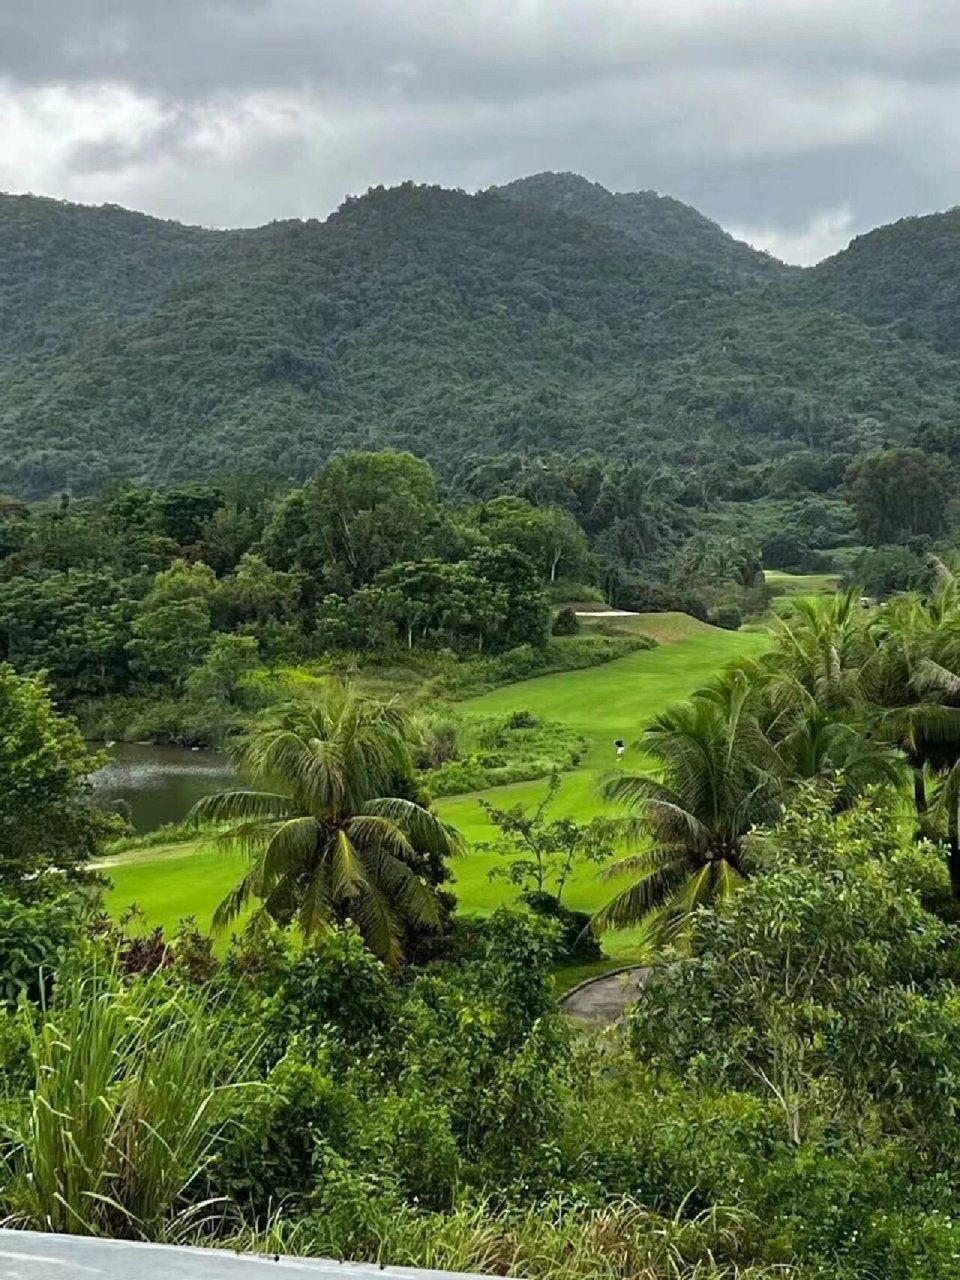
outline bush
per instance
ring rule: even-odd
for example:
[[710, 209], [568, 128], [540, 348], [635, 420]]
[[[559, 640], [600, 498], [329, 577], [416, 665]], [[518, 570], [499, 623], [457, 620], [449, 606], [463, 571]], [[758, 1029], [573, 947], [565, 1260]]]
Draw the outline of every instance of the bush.
[[581, 629], [575, 610], [567, 606], [558, 611], [553, 620], [551, 633], [555, 636], [567, 636], [576, 634]]
[[544, 591], [550, 603], [556, 605], [562, 605], [570, 601], [606, 605], [606, 599], [602, 591], [596, 587], [567, 580], [558, 580], [545, 586]]
[[416, 749], [415, 762], [418, 769], [435, 769], [458, 758], [458, 726], [453, 720], [432, 720], [423, 728]]
[[636, 612], [684, 612], [703, 621], [707, 621], [708, 609], [706, 601], [695, 593], [675, 589], [660, 583], [633, 581], [622, 585], [617, 593], [617, 607]]
[[5, 894], [0, 894], [0, 1006], [15, 1007], [22, 996], [36, 1002], [44, 992], [48, 992], [51, 979], [79, 943], [80, 931], [77, 900], [67, 897], [27, 905]]
[[558, 962], [585, 961], [601, 958], [603, 954], [599, 941], [590, 929], [591, 916], [586, 913], [569, 909], [562, 905], [552, 893], [530, 891], [521, 895], [521, 899], [535, 915], [555, 922], [558, 927], [556, 957]]
[[530, 709], [518, 709], [511, 713], [504, 725], [509, 730], [515, 730], [534, 729], [540, 727], [541, 721]]
[[708, 620], [713, 626], [733, 631], [738, 630], [742, 624], [742, 615], [740, 610], [736, 605], [730, 604], [719, 605], [710, 612]]

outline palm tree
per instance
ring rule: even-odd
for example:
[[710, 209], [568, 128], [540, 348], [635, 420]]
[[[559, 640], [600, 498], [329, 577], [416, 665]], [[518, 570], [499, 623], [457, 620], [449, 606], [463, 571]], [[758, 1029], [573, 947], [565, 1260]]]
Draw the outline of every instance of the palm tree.
[[397, 793], [409, 789], [412, 771], [403, 716], [394, 704], [379, 704], [344, 687], [334, 687], [317, 701], [286, 706], [249, 736], [238, 761], [257, 789], [229, 791], [202, 799], [191, 812], [193, 820], [235, 823], [221, 839], [247, 853], [251, 866], [215, 912], [214, 927], [222, 927], [235, 919], [252, 897], [260, 900], [259, 912], [284, 927], [295, 922], [307, 938], [351, 917], [376, 955], [393, 964], [399, 960], [404, 925], [435, 925], [438, 921], [437, 898], [422, 874], [431, 858], [447, 858], [463, 850], [460, 835], [415, 801]]
[[697, 906], [730, 896], [748, 877], [746, 840], [753, 827], [773, 821], [780, 812], [783, 783], [781, 760], [760, 727], [757, 716], [758, 689], [745, 672], [735, 671], [711, 688], [662, 713], [645, 730], [638, 746], [657, 761], [659, 774], [619, 774], [608, 779], [603, 788], [604, 798], [627, 806], [633, 814], [609, 821], [608, 832], [631, 845], [650, 841], [644, 849], [612, 864], [602, 873], [606, 878], [639, 871], [639, 878], [620, 892], [594, 917], [593, 928], [623, 927], [651, 919], [656, 941], [665, 942], [680, 936]]
[[805, 782], [827, 784], [836, 808], [847, 807], [870, 786], [900, 785], [904, 760], [896, 748], [873, 741], [863, 722], [849, 713], [824, 711], [799, 682], [791, 685], [754, 663], [731, 669], [686, 703], [671, 708], [651, 723], [638, 744], [659, 766], [655, 774], [615, 775], [604, 786], [605, 798], [628, 805], [634, 814], [606, 823], [608, 833], [642, 850], [609, 866], [602, 874], [615, 877], [631, 870], [641, 875], [596, 915], [593, 928], [622, 927], [651, 919], [654, 941], [670, 941], [683, 934], [696, 907], [729, 897], [750, 875], [748, 838], [754, 828], [776, 821], [791, 790]]
[[874, 651], [866, 618], [856, 603], [857, 593], [851, 590], [826, 598], [810, 597], [796, 601], [792, 618], [781, 621], [775, 635], [775, 648], [766, 665], [773, 677], [786, 679], [792, 686], [800, 686], [825, 710], [856, 708], [863, 703], [862, 670]]
[[935, 593], [926, 600], [910, 594], [892, 601], [870, 629], [875, 651], [862, 671], [862, 687], [869, 702], [876, 710], [876, 733], [882, 739], [895, 743], [904, 753], [913, 771], [915, 805], [921, 829], [926, 819], [928, 773], [942, 774], [960, 757], [960, 681], [954, 673], [960, 668], [960, 601], [954, 579], [945, 576]]
[[875, 740], [865, 721], [851, 715], [833, 714], [824, 710], [813, 699], [806, 699], [775, 722], [776, 750], [783, 765], [784, 775], [792, 785], [803, 782], [824, 782], [832, 789], [834, 809], [847, 809], [870, 787], [887, 785], [898, 788], [903, 782], [905, 765], [904, 756], [894, 747]]

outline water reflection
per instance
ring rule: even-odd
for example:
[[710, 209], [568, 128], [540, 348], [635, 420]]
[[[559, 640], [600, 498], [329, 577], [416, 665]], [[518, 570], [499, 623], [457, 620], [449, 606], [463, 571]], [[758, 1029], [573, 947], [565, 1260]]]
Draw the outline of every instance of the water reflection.
[[104, 805], [121, 807], [138, 832], [150, 831], [164, 824], [182, 820], [196, 801], [206, 795], [235, 785], [236, 777], [229, 760], [218, 753], [166, 746], [119, 743], [110, 747], [111, 762], [90, 777], [98, 797]]

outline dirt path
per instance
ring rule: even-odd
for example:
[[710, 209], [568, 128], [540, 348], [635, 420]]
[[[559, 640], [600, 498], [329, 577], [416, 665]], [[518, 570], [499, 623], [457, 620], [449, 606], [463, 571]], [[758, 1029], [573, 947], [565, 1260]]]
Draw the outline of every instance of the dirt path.
[[560, 1000], [560, 1007], [572, 1020], [593, 1028], [608, 1025], [619, 1020], [630, 1007], [637, 1002], [650, 971], [649, 967], [631, 966], [585, 981], [570, 991]]

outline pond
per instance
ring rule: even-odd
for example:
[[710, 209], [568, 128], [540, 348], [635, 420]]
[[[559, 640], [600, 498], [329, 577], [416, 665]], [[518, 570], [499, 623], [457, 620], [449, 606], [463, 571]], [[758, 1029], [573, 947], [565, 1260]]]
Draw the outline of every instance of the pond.
[[119, 801], [138, 833], [151, 831], [164, 824], [182, 820], [196, 801], [204, 796], [236, 785], [236, 776], [229, 760], [219, 753], [161, 745], [116, 743], [109, 748], [110, 763], [92, 775], [91, 780], [98, 799], [106, 806], [115, 806]]

